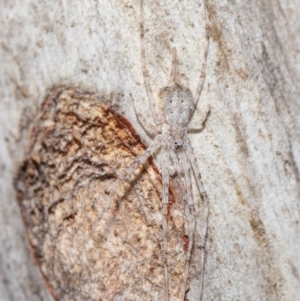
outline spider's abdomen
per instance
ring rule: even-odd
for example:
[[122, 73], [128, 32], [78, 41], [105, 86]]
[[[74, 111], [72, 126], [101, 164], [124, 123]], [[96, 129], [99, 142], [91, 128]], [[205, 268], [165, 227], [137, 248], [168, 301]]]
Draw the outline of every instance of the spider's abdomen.
[[193, 105], [193, 99], [191, 91], [187, 88], [182, 87], [176, 83], [174, 85], [161, 89], [159, 94], [161, 99], [163, 103], [164, 113], [166, 120], [169, 124], [177, 124], [184, 125], [188, 123], [191, 116]]

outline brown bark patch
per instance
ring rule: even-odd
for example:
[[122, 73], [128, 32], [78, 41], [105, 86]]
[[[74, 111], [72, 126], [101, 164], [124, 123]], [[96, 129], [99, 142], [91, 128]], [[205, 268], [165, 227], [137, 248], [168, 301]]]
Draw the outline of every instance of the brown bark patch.
[[[151, 159], [136, 172], [135, 180], [120, 184], [117, 196], [100, 222], [99, 217], [118, 180], [118, 176], [122, 170], [132, 162], [135, 157], [143, 152], [145, 147], [128, 121], [102, 102], [93, 94], [78, 92], [70, 88], [58, 87], [52, 91], [43, 104], [33, 127], [28, 155], [20, 168], [16, 181], [19, 202], [27, 229], [29, 241], [36, 259], [48, 286], [57, 300], [100, 300], [163, 300], [165, 295], [162, 252], [161, 207], [161, 177]], [[170, 219], [168, 234], [169, 247], [168, 254], [168, 267], [171, 281], [170, 300], [179, 300], [185, 265], [184, 243], [181, 237], [186, 234], [183, 228], [178, 228]], [[181, 201], [176, 201], [173, 193], [172, 207], [181, 206], [178, 210], [183, 211]]]

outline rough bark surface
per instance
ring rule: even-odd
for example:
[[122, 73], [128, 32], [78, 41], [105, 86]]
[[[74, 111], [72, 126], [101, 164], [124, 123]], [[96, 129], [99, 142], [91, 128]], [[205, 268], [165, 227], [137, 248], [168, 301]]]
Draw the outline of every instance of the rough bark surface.
[[[210, 43], [205, 85], [193, 123], [197, 124], [197, 117], [209, 102], [212, 111], [201, 132], [192, 134], [191, 138], [210, 203], [210, 209], [203, 300], [300, 300], [300, 224], [300, 108], [299, 93], [300, 71], [300, 1], [213, 1], [207, 0], [207, 9]], [[1, 300], [52, 300], [31, 255], [13, 181], [29, 147], [29, 134], [44, 99], [54, 85], [73, 86], [82, 91], [96, 92], [112, 102], [132, 123], [147, 145], [150, 141], [138, 123], [130, 103], [129, 93], [133, 95], [139, 112], [148, 119], [149, 109], [142, 76], [139, 49], [139, 1], [45, 2], [29, 0], [11, 2], [5, 1], [0, 4], [1, 71], [0, 110], [0, 160], [1, 166], [0, 209], [0, 292]], [[146, 1], [144, 18], [146, 49], [146, 62], [155, 93], [167, 83], [171, 61], [171, 47], [177, 47], [183, 84], [195, 92], [205, 43], [205, 24], [202, 1]], [[192, 283], [193, 288], [188, 296], [189, 301], [197, 301], [197, 284]]]
[[[126, 119], [116, 113], [95, 95], [87, 93], [80, 93], [65, 87], [56, 87], [51, 92], [44, 103], [34, 123], [28, 154], [15, 179], [18, 197], [30, 244], [37, 263], [40, 267], [46, 283], [56, 300], [64, 301], [103, 300], [164, 300], [166, 295], [162, 246], [163, 240], [161, 206], [161, 177], [152, 161], [144, 167], [140, 166], [127, 180], [121, 180], [124, 169], [132, 163], [134, 158], [145, 151], [145, 147]], [[169, 212], [168, 247], [167, 257], [169, 277], [172, 281], [168, 290], [171, 300], [181, 300], [184, 293], [183, 283], [185, 272], [185, 230], [184, 203], [174, 192], [170, 200]], [[104, 214], [102, 209], [109, 205]]]

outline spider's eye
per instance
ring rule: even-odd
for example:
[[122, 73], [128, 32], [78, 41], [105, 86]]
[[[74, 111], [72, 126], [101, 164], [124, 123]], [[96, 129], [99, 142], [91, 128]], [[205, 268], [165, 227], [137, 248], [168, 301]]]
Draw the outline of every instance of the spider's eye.
[[179, 144], [177, 143], [179, 142], [175, 141], [175, 145]]

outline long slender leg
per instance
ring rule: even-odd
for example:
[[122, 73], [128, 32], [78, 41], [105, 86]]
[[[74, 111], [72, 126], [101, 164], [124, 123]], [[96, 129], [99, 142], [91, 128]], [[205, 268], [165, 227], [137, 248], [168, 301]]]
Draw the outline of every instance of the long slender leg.
[[168, 146], [164, 146], [162, 150], [163, 151], [162, 170], [162, 179], [163, 183], [162, 196], [162, 217], [163, 239], [163, 259], [164, 265], [165, 281], [165, 285], [166, 301], [169, 301], [169, 279], [168, 275], [167, 254], [167, 250], [168, 246], [167, 239], [167, 217], [169, 198], [169, 153], [167, 147]]
[[195, 118], [191, 120], [190, 121], [188, 129], [188, 132], [191, 133], [200, 131], [202, 128], [202, 126], [209, 114], [210, 110], [210, 105], [207, 105], [202, 112], [197, 113], [197, 119]]
[[133, 189], [133, 190], [138, 200], [141, 207], [142, 212], [148, 226], [150, 226], [151, 222], [150, 222], [148, 217], [146, 213], [144, 202], [144, 199], [140, 197], [140, 195], [135, 188], [134, 186]]
[[153, 138], [154, 137], [158, 134], [157, 128], [157, 124], [156, 126], [150, 121], [149, 121], [143, 117], [140, 113], [138, 113], [134, 103], [134, 100], [131, 94], [130, 93], [130, 97], [134, 111], [137, 117], [137, 119], [139, 123], [147, 134], [151, 137]]
[[134, 161], [123, 171], [121, 175], [116, 181], [111, 190], [112, 191], [109, 196], [107, 201], [106, 202], [102, 211], [98, 216], [98, 221], [99, 223], [102, 219], [104, 215], [117, 195], [120, 185], [121, 181], [129, 181], [134, 179], [136, 175], [134, 173], [138, 167], [140, 165], [144, 164], [151, 155], [153, 155], [156, 150], [161, 147], [163, 141], [163, 137], [162, 135], [158, 135], [151, 145], [146, 149], [144, 153], [134, 159]]
[[177, 156], [175, 152], [169, 149], [169, 158], [171, 161], [171, 165], [170, 163], [168, 167], [169, 173], [169, 174], [171, 177], [175, 175], [176, 172], [180, 172], [180, 167], [179, 162]]
[[206, 38], [207, 44], [206, 44], [204, 53], [203, 60], [201, 68], [199, 80], [195, 95], [195, 101], [192, 116], [194, 113], [196, 108], [201, 94], [205, 79], [206, 73], [206, 66], [208, 53], [209, 45], [209, 39], [207, 21], [206, 4], [206, 0], [203, 1], [204, 5], [204, 12], [206, 24]]
[[196, 158], [194, 155], [193, 150], [191, 146], [190, 141], [188, 141], [187, 146], [187, 155], [189, 159], [190, 167], [191, 165], [196, 181], [197, 187], [202, 197], [203, 203], [203, 217], [202, 222], [201, 233], [199, 233], [201, 238], [201, 245], [202, 251], [201, 256], [200, 263], [202, 267], [200, 283], [200, 300], [202, 299], [203, 287], [204, 272], [205, 260], [205, 247], [207, 235], [208, 226], [209, 204], [209, 200], [205, 191], [203, 183], [201, 179], [201, 175], [198, 166]]
[[175, 83], [176, 83], [180, 84], [179, 80], [178, 67], [178, 62], [177, 51], [175, 47], [173, 47], [172, 50], [172, 63], [170, 76], [169, 83], [171, 85]]
[[141, 57], [142, 70], [144, 81], [144, 82], [147, 94], [150, 105], [150, 109], [152, 114], [152, 116], [156, 124], [160, 124], [162, 116], [160, 116], [158, 120], [157, 117], [157, 112], [158, 112], [156, 103], [154, 99], [151, 83], [150, 83], [148, 71], [146, 67], [145, 60], [145, 51], [144, 30], [143, 9], [143, 0], [141, 0], [140, 3], [140, 47], [141, 53], [140, 51]]
[[185, 300], [185, 294], [186, 286], [189, 274], [190, 260], [193, 246], [195, 229], [196, 223], [195, 225], [196, 216], [193, 197], [192, 192], [191, 169], [189, 162], [185, 153], [181, 153], [180, 156], [181, 166], [183, 166], [184, 175], [186, 186], [186, 191], [188, 207], [188, 220], [189, 226], [188, 224], [189, 230], [188, 235], [189, 241], [187, 253], [186, 258], [186, 262], [185, 275], [183, 289], [182, 300]]
[[121, 207], [122, 210], [125, 218], [125, 233], [126, 233], [125, 237], [122, 238], [123, 243], [126, 243], [128, 240], [128, 230], [130, 227], [130, 222], [127, 209], [126, 210], [125, 202], [122, 202], [120, 207]]

